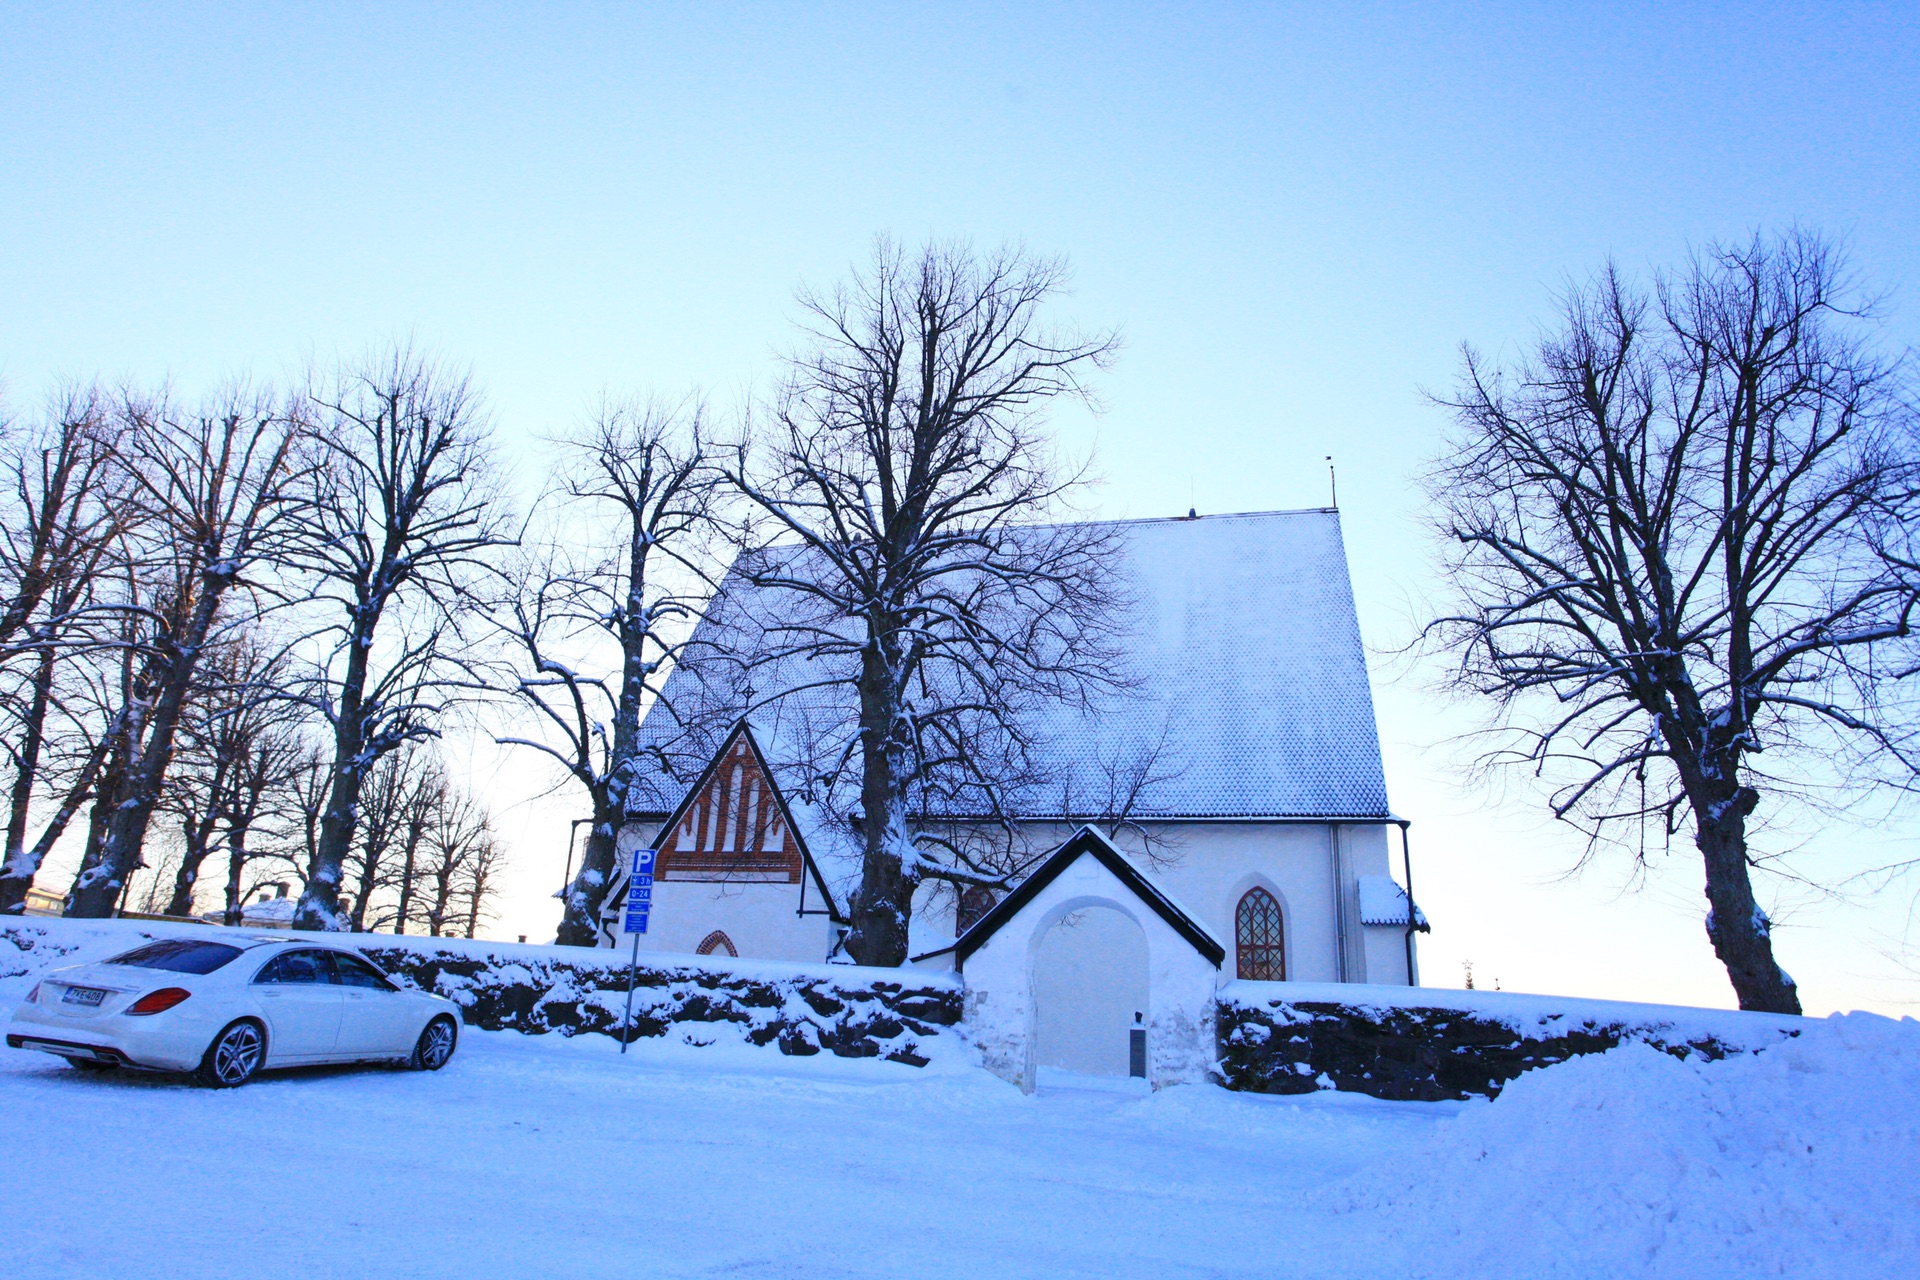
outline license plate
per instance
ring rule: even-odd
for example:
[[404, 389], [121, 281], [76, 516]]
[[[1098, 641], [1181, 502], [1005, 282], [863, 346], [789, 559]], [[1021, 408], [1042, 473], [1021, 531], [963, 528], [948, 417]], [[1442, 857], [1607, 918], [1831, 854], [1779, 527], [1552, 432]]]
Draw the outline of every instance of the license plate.
[[107, 993], [107, 990], [81, 987], [68, 987], [63, 997], [63, 1003], [92, 1007], [98, 1007]]

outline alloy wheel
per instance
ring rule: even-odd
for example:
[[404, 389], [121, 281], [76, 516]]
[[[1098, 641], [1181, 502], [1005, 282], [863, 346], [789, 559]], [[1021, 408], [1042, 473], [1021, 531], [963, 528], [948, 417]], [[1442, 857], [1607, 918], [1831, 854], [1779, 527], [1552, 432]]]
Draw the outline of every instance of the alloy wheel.
[[261, 1034], [251, 1023], [242, 1023], [229, 1028], [216, 1044], [213, 1054], [212, 1073], [216, 1080], [223, 1085], [237, 1085], [245, 1082], [258, 1067], [263, 1049]]
[[445, 1065], [454, 1050], [455, 1035], [452, 1025], [444, 1019], [435, 1019], [424, 1032], [418, 1053], [420, 1065], [426, 1070], [436, 1070]]

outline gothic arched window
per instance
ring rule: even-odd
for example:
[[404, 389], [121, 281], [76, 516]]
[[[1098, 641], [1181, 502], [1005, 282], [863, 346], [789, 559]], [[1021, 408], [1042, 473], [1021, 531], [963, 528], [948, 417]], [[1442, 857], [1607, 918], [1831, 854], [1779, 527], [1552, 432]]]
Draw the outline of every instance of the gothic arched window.
[[996, 905], [996, 896], [992, 890], [983, 886], [971, 886], [961, 891], [957, 909], [955, 931], [956, 937], [965, 933], [982, 917]]
[[715, 930], [707, 935], [696, 948], [696, 955], [710, 955], [723, 950], [727, 956], [738, 958], [737, 950], [729, 938], [723, 931]]
[[1263, 888], [1255, 887], [1246, 893], [1240, 901], [1236, 914], [1236, 976], [1241, 979], [1281, 981], [1285, 979], [1284, 936], [1281, 908], [1273, 895]]

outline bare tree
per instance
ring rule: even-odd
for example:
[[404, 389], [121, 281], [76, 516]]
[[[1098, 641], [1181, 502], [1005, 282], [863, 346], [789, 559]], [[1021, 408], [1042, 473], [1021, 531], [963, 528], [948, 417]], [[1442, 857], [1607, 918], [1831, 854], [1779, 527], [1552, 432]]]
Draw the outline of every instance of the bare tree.
[[1496, 370], [1470, 349], [1451, 409], [1457, 432], [1430, 485], [1454, 601], [1428, 631], [1457, 654], [1456, 685], [1495, 700], [1500, 745], [1488, 760], [1521, 765], [1555, 782], [1552, 811], [1600, 838], [1658, 822], [1667, 834], [1689, 825], [1704, 865], [1708, 936], [1744, 1008], [1798, 1013], [1797, 989], [1773, 957], [1770, 919], [1754, 897], [1749, 823], [1765, 796], [1803, 794], [1822, 779], [1864, 776], [1883, 764], [1911, 778], [1910, 718], [1892, 690], [1913, 668], [1909, 629], [1920, 583], [1907, 542], [1917, 508], [1912, 405], [1905, 368], [1875, 356], [1834, 252], [1809, 234], [1707, 250], [1677, 273], [1659, 276], [1651, 299], [1612, 267], [1567, 296], [1559, 322], [1516, 367]]
[[1148, 865], [1158, 868], [1176, 866], [1182, 855], [1182, 840], [1140, 815], [1153, 809], [1160, 788], [1177, 780], [1186, 770], [1173, 760], [1169, 747], [1172, 731], [1171, 712], [1151, 742], [1144, 742], [1125, 752], [1096, 752], [1086, 776], [1064, 778], [1059, 812], [1092, 821], [1103, 829], [1111, 840], [1133, 844]]
[[[0, 676], [11, 683], [0, 706], [15, 724], [4, 740], [13, 773], [0, 875], [0, 914], [19, 914], [44, 858], [90, 791], [104, 752], [63, 753], [59, 746], [83, 741], [85, 725], [72, 717], [66, 678], [77, 632], [84, 641], [85, 616], [96, 603], [97, 583], [124, 530], [111, 456], [112, 427], [97, 395], [89, 391], [65, 396], [48, 427], [30, 429], [6, 459], [5, 509], [0, 514], [0, 576], [4, 576], [7, 604], [0, 621]], [[40, 841], [26, 843], [35, 791], [50, 784], [62, 795]], [[55, 745], [50, 758], [48, 729], [54, 726]]]
[[508, 573], [508, 595], [498, 606], [514, 657], [513, 688], [534, 724], [532, 735], [501, 735], [496, 741], [531, 748], [553, 759], [586, 793], [592, 820], [581, 867], [568, 889], [558, 940], [562, 945], [595, 946], [596, 924], [614, 870], [615, 844], [636, 770], [642, 763], [640, 714], [659, 691], [656, 676], [679, 652], [694, 612], [691, 595], [711, 588], [709, 532], [717, 473], [710, 470], [699, 408], [620, 403], [604, 409], [588, 432], [568, 444], [568, 463], [556, 486], [573, 520]]
[[422, 768], [406, 792], [402, 826], [399, 837], [398, 872], [398, 897], [393, 916], [394, 932], [404, 935], [412, 915], [419, 879], [418, 871], [428, 832], [436, 819], [445, 790], [444, 770]]
[[[498, 863], [498, 851], [487, 812], [474, 798], [443, 780], [435, 793], [435, 801], [416, 873], [417, 885], [412, 921], [425, 927], [429, 936], [442, 937], [469, 919], [476, 922], [483, 909], [487, 886]], [[472, 881], [477, 863], [484, 857], [488, 866], [479, 873], [480, 899], [472, 900]]]
[[270, 802], [277, 811], [298, 767], [305, 708], [284, 695], [291, 676], [286, 658], [256, 633], [242, 632], [217, 648], [204, 665], [201, 692], [194, 698], [183, 721], [180, 760], [162, 804], [177, 817], [183, 846], [168, 914], [191, 915], [201, 868], [215, 850], [225, 845], [228, 853], [227, 881], [228, 909], [236, 911], [242, 870], [259, 853], [248, 849], [248, 841]]
[[743, 444], [728, 476], [775, 535], [794, 543], [744, 557], [735, 571], [794, 601], [794, 612], [771, 628], [764, 664], [819, 673], [775, 693], [787, 697], [831, 684], [853, 688], [858, 715], [814, 767], [820, 789], [828, 791], [856, 757], [863, 875], [852, 902], [848, 950], [861, 964], [903, 964], [914, 890], [928, 876], [956, 884], [1004, 882], [1004, 873], [975, 865], [967, 846], [913, 821], [915, 813], [1001, 813], [1005, 787], [1026, 774], [1032, 735], [1020, 712], [1036, 698], [1068, 701], [1117, 676], [1100, 621], [1107, 611], [1109, 534], [1092, 525], [1037, 527], [1083, 480], [1055, 467], [1040, 421], [1057, 396], [1089, 398], [1083, 378], [1110, 359], [1115, 339], [1046, 327], [1041, 309], [1065, 284], [1064, 265], [1011, 249], [980, 257], [964, 246], [930, 246], [912, 259], [882, 240], [869, 267], [829, 297], [802, 293], [807, 349], [793, 358], [757, 454]]
[[[331, 789], [331, 748], [302, 742], [285, 783], [284, 808], [294, 825], [288, 833], [288, 843], [299, 866], [307, 869], [314, 865]], [[236, 915], [229, 923], [237, 923], [238, 906], [233, 895], [239, 892], [239, 868], [235, 868], [234, 879], [230, 880], [229, 910]]]
[[[424, 745], [409, 745], [382, 758], [368, 774], [362, 793], [358, 836], [345, 868], [347, 885], [351, 888], [351, 927], [354, 932], [376, 930], [388, 922], [404, 933], [405, 914], [409, 909], [417, 856], [448, 781], [436, 753]], [[375, 907], [375, 893], [398, 888], [399, 906]]]
[[457, 892], [465, 910], [464, 937], [474, 939], [481, 922], [492, 918], [493, 914], [490, 904], [498, 891], [497, 874], [505, 860], [505, 848], [490, 830], [475, 844], [474, 849], [464, 868]]
[[243, 906], [260, 881], [259, 865], [265, 864], [273, 877], [295, 879], [309, 862], [313, 834], [317, 829], [319, 808], [312, 798], [316, 788], [324, 803], [326, 762], [307, 740], [297, 703], [257, 703], [260, 714], [251, 733], [234, 743], [236, 763], [221, 814], [222, 837], [227, 856], [223, 923], [241, 925]]
[[469, 580], [504, 539], [483, 414], [469, 383], [402, 348], [338, 376], [333, 386], [312, 392], [330, 459], [316, 481], [309, 559], [323, 606], [335, 610], [328, 651], [311, 700], [333, 731], [328, 799], [294, 926], [301, 929], [345, 929], [351, 920], [339, 901], [343, 870], [355, 837], [361, 788], [377, 760], [406, 743], [435, 736], [450, 707], [483, 687], [468, 661], [461, 626]]
[[85, 588], [122, 526], [124, 515], [118, 502], [123, 478], [112, 464], [115, 428], [98, 392], [87, 388], [70, 391], [59, 400], [45, 425], [27, 427], [18, 447], [10, 452], [5, 465], [4, 511], [0, 511], [0, 662], [20, 651], [45, 654], [49, 633], [58, 633], [86, 599]]
[[166, 401], [128, 403], [116, 457], [126, 477], [130, 503], [141, 515], [134, 537], [143, 593], [120, 606], [140, 624], [133, 642], [140, 655], [140, 672], [128, 685], [119, 764], [96, 803], [98, 835], [67, 898], [67, 915], [96, 918], [113, 913], [128, 875], [139, 863], [143, 842], [172, 759], [175, 741], [202, 656], [232, 618], [222, 606], [236, 590], [250, 598], [244, 617], [258, 616], [275, 592], [270, 572], [284, 548], [302, 465], [295, 450], [302, 437], [297, 421], [270, 395], [237, 390], [197, 411], [180, 414]]

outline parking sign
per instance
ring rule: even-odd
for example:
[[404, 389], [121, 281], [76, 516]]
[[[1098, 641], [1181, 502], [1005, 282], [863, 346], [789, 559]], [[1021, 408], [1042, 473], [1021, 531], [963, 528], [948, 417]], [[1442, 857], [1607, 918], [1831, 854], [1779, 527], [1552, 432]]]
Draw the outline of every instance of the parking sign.
[[630, 878], [628, 895], [623, 920], [623, 933], [635, 935], [645, 934], [648, 928], [656, 851], [651, 849], [635, 850]]
[[632, 1017], [632, 996], [636, 978], [639, 935], [645, 934], [648, 928], [656, 851], [652, 849], [635, 850], [630, 876], [628, 895], [623, 918], [623, 932], [634, 937], [630, 966], [625, 1012], [621, 1028], [621, 1053], [626, 1053]]

